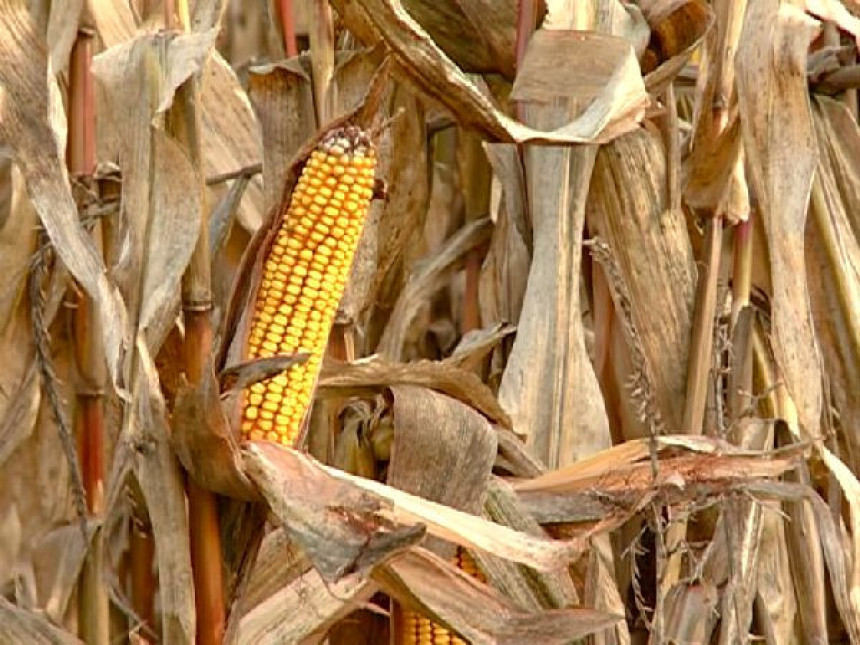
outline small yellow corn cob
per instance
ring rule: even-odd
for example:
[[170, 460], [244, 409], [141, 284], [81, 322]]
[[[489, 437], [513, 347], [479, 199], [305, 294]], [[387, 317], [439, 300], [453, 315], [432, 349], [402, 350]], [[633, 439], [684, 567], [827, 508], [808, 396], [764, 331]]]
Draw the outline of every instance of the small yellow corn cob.
[[266, 257], [256, 298], [247, 347], [248, 359], [304, 351], [310, 355], [307, 361], [246, 389], [243, 396], [241, 429], [243, 438], [254, 440], [266, 439], [293, 446], [298, 438], [311, 398], [337, 308], [343, 293], [373, 193], [376, 160], [374, 148], [368, 135], [355, 126], [333, 129], [309, 156], [292, 194], [288, 208]]
[[[405, 610], [402, 615], [401, 632], [398, 636], [397, 645], [468, 645], [468, 642], [441, 626], [434, 623], [429, 619], [415, 612]], [[482, 582], [486, 582], [485, 578], [478, 568], [472, 557], [463, 548], [458, 548], [455, 560], [457, 566], [466, 573]]]

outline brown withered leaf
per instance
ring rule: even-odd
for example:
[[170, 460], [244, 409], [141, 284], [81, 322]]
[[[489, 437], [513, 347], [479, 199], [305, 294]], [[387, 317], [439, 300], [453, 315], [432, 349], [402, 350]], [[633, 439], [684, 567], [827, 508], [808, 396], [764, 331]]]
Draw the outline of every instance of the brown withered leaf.
[[[430, 3], [420, 0], [405, 0], [404, 8], [428, 33], [439, 47], [465, 72], [484, 73], [498, 73], [513, 79], [516, 23], [516, 3], [511, 0], [446, 0]], [[342, 0], [333, 0], [332, 4], [343, 19], [347, 28], [366, 44], [375, 45], [381, 38], [370, 23], [364, 10], [355, 3]]]
[[170, 435], [165, 404], [159, 386], [158, 376], [143, 338], [140, 336], [137, 344], [138, 372], [133, 379], [133, 398], [126, 425], [122, 429], [107, 496], [108, 500], [122, 499], [126, 481], [126, 469], [130, 466], [143, 494], [154, 537], [160, 594], [162, 639], [172, 642], [194, 642], [196, 628], [193, 583], [190, 556], [189, 535], [183, 472], [170, 443]]
[[425, 110], [423, 102], [409, 86], [395, 81], [391, 96], [391, 115], [398, 115], [390, 124], [388, 135], [381, 138], [379, 154], [382, 166], [379, 176], [384, 177], [389, 188], [376, 230], [377, 242], [376, 264], [372, 283], [366, 297], [368, 303], [376, 303], [382, 310], [379, 322], [371, 322], [368, 351], [373, 349], [381, 331], [380, 327], [387, 323], [388, 315], [405, 283], [407, 274], [421, 250], [421, 238], [427, 212], [426, 202], [429, 190], [428, 153], [428, 138], [425, 134]]
[[442, 361], [448, 364], [465, 369], [475, 369], [489, 353], [505, 339], [516, 332], [516, 326], [507, 324], [499, 323], [490, 327], [472, 330], [463, 335], [460, 341], [450, 356]]
[[[231, 172], [261, 161], [262, 149], [259, 128], [253, 109], [234, 72], [220, 54], [213, 50], [210, 59], [203, 72], [201, 97], [202, 109], [201, 113], [203, 172], [208, 176]], [[135, 37], [137, 29], [129, 2], [122, 0], [103, 0], [90, 6], [95, 29], [107, 49]], [[241, 225], [251, 233], [261, 225], [266, 212], [261, 178], [255, 177], [249, 183], [246, 197], [239, 207], [238, 218]], [[109, 159], [114, 158], [113, 150], [125, 132], [114, 128], [107, 132], [108, 122], [99, 126], [99, 157]], [[200, 28], [218, 28], [212, 23], [218, 16], [210, 12], [200, 24]], [[216, 3], [197, 3], [202, 16], [216, 7]], [[214, 203], [217, 195], [211, 195], [208, 202]]]
[[[588, 197], [587, 222], [590, 234], [598, 236], [609, 245], [629, 302], [629, 311], [617, 310], [617, 315], [629, 319], [638, 338], [626, 340], [637, 343], [646, 363], [632, 368], [644, 370], [652, 384], [660, 417], [671, 435], [682, 432], [686, 377], [695, 287], [695, 265], [683, 213], [672, 210], [666, 191], [666, 175], [665, 156], [658, 136], [642, 128], [601, 148], [596, 161]], [[621, 396], [631, 397], [629, 388], [621, 386]]]
[[473, 514], [480, 514], [495, 459], [497, 448], [496, 434], [485, 417], [461, 402], [428, 389], [411, 386], [392, 386], [394, 438], [387, 480], [389, 485], [421, 497]]
[[694, 129], [690, 157], [682, 168], [684, 176], [682, 180], [685, 198], [690, 206], [716, 216], [725, 216], [731, 221], [746, 220], [749, 210], [749, 200], [744, 171], [739, 119], [736, 111], [737, 93], [735, 86], [735, 59], [747, 4], [746, 0], [740, 2], [724, 3], [714, 6], [718, 16], [719, 27], [711, 30], [707, 37], [699, 70], [693, 120]]
[[860, 482], [855, 474], [840, 459], [824, 446], [820, 445], [818, 449], [823, 461], [841, 488], [848, 506], [848, 526], [850, 526], [850, 535], [846, 535], [843, 539], [843, 548], [848, 569], [845, 573], [845, 577], [849, 592], [843, 602], [846, 606], [843, 610], [843, 617], [852, 636], [860, 635]]
[[714, 10], [701, 0], [645, 0], [640, 6], [651, 31], [647, 49], [640, 58], [645, 75], [645, 86], [652, 95], [660, 94], [673, 80], [690, 59], [693, 52], [700, 44], [715, 22]]
[[12, 166], [8, 175], [8, 187], [11, 193], [8, 218], [0, 222], [0, 272], [5, 278], [0, 288], [0, 334], [13, 318], [13, 312], [22, 300], [31, 257], [36, 248], [38, 236], [38, 216], [27, 195], [24, 180], [19, 170]]
[[69, 633], [61, 630], [49, 623], [47, 619], [39, 615], [17, 607], [4, 598], [0, 598], [0, 640], [7, 643], [26, 643], [34, 645], [79, 645], [83, 643]]
[[[585, 347], [580, 302], [581, 253], [586, 199], [596, 152], [594, 146], [560, 147], [533, 146], [526, 149], [524, 157], [534, 235], [534, 250], [515, 341], [499, 386], [499, 401], [512, 417], [515, 432], [524, 437], [535, 457], [551, 468], [568, 463], [608, 446], [611, 441], [603, 398]], [[565, 121], [576, 105], [560, 100], [551, 104], [527, 104], [527, 122], [550, 127]]]
[[290, 162], [305, 141], [307, 133], [315, 131], [313, 100], [309, 76], [296, 59], [280, 63], [251, 67], [248, 76], [248, 94], [260, 124], [262, 137], [266, 144], [263, 148], [263, 183], [266, 213], [281, 202], [283, 189]]
[[300, 643], [313, 636], [322, 637], [333, 624], [368, 601], [378, 588], [375, 583], [358, 574], [351, 574], [334, 583], [329, 582], [311, 568], [239, 619], [234, 642], [238, 645], [278, 645], [284, 643]]
[[420, 361], [408, 363], [392, 363], [377, 356], [348, 363], [326, 360], [323, 364], [318, 383], [318, 391], [321, 396], [341, 396], [378, 391], [383, 388], [399, 385], [412, 385], [425, 387], [448, 395], [472, 407], [492, 421], [506, 428], [510, 428], [510, 419], [489, 389], [475, 374], [442, 362], [430, 361]]
[[[103, 89], [104, 111], [115, 114], [117, 127], [125, 134], [118, 145], [119, 163], [122, 173], [122, 203], [116, 243], [129, 249], [117, 274], [128, 305], [133, 329], [145, 333], [152, 352], [157, 351], [174, 322], [180, 281], [197, 240], [203, 196], [187, 187], [197, 185], [196, 172], [184, 151], [164, 130], [158, 119], [170, 105], [177, 88], [202, 69], [214, 43], [215, 31], [186, 36], [163, 34], [146, 36], [114, 46], [94, 58], [93, 72]], [[147, 87], [148, 99], [140, 100], [140, 87]]]
[[124, 345], [128, 335], [125, 322], [125, 309], [116, 287], [108, 280], [105, 267], [90, 238], [78, 221], [78, 214], [63, 161], [65, 154], [66, 124], [57, 83], [49, 68], [45, 44], [39, 36], [27, 10], [22, 4], [6, 0], [0, 6], [4, 18], [0, 24], [0, 138], [12, 148], [15, 162], [22, 173], [29, 197], [61, 261], [96, 304], [101, 317], [104, 349], [112, 383], [121, 391], [121, 367]]
[[[823, 97], [818, 99], [815, 115], [819, 152], [818, 172], [814, 181], [805, 241], [810, 300], [817, 334], [833, 398], [833, 403], [842, 419], [860, 418], [860, 398], [856, 394], [860, 389], [860, 306], [860, 245], [851, 221], [854, 201], [848, 201], [860, 188], [857, 174], [860, 170], [856, 160], [847, 154], [853, 146], [860, 145], [860, 137], [856, 124], [845, 121], [850, 114], [844, 105]], [[860, 442], [856, 433], [849, 430], [840, 434], [848, 450], [848, 459], [857, 473], [860, 468]]]
[[783, 5], [773, 0], [759, 0], [748, 8], [737, 56], [737, 82], [744, 146], [753, 188], [757, 197], [767, 233], [773, 289], [772, 312], [773, 349], [788, 391], [796, 405], [800, 424], [809, 436], [818, 436], [822, 403], [820, 358], [809, 303], [804, 255], [804, 236], [808, 204], [817, 154], [806, 80], [806, 53], [810, 42], [818, 30], [818, 24], [792, 5]]
[[[534, 611], [542, 609], [566, 607], [579, 603], [577, 591], [566, 567], [552, 572], [538, 572], [518, 564], [480, 552], [471, 554], [491, 586], [523, 609]], [[522, 505], [509, 483], [498, 477], [493, 477], [488, 487], [488, 493], [483, 512], [492, 521], [532, 535], [545, 535], [544, 530]]]
[[69, 603], [76, 588], [87, 551], [92, 548], [92, 537], [96, 534], [94, 523], [89, 522], [90, 543], [85, 550], [83, 537], [79, 526], [72, 524], [59, 526], [47, 533], [33, 545], [34, 554], [32, 558], [37, 595], [38, 606], [43, 608], [47, 616], [55, 624], [63, 624], [63, 619], [68, 609]]
[[330, 478], [309, 458], [266, 442], [255, 442], [243, 450], [246, 472], [255, 483], [288, 534], [300, 545], [322, 577], [329, 582], [336, 582], [351, 573], [362, 573], [394, 553], [422, 540], [425, 531], [423, 526], [398, 524], [379, 515], [380, 502], [357, 488]]
[[802, 5], [808, 13], [820, 18], [834, 23], [853, 36], [855, 40], [860, 40], [860, 19], [850, 11], [845, 5], [848, 4], [856, 13], [857, 5], [855, 0], [849, 0], [848, 3], [831, 0], [804, 0]]
[[517, 607], [490, 587], [477, 581], [448, 562], [425, 550], [416, 548], [410, 550], [375, 570], [372, 575], [388, 593], [407, 606], [431, 618], [476, 643], [495, 643], [508, 645], [531, 643], [544, 645], [568, 643], [611, 626], [624, 618], [589, 609], [574, 607], [530, 613]]
[[[362, 0], [354, 4], [361, 7], [365, 24], [371, 25], [390, 47], [404, 75], [420, 89], [449, 109], [462, 125], [475, 128], [492, 141], [577, 143], [606, 140], [628, 129], [642, 116], [647, 99], [635, 54], [630, 46], [611, 53], [618, 54], [608, 75], [597, 73], [588, 85], [602, 88], [583, 114], [575, 119], [569, 119], [550, 130], [533, 129], [511, 119], [494, 106], [432, 40], [425, 30], [410, 16], [399, 0]], [[548, 67], [541, 64], [542, 57], [551, 55], [553, 50], [544, 46], [541, 54], [532, 54], [532, 64], [547, 72]], [[580, 40], [587, 40], [590, 35], [580, 35]], [[528, 48], [533, 51], [534, 36]]]
[[[309, 456], [268, 442], [251, 442], [243, 445], [243, 458], [247, 474], [254, 480], [276, 514], [287, 524], [294, 521], [305, 530], [326, 535], [335, 532], [345, 535], [350, 531], [369, 534], [384, 527], [393, 527], [411, 539], [416, 530], [472, 549], [477, 549], [545, 571], [555, 570], [577, 558], [585, 547], [584, 540], [555, 541], [527, 535], [452, 508], [414, 496], [376, 481], [362, 478], [321, 464]], [[332, 557], [328, 571], [337, 570], [337, 562], [344, 566], [349, 558], [343, 546], [319, 543], [312, 547]], [[402, 540], [380, 545], [382, 549], [358, 562], [366, 565], [380, 561], [405, 545]], [[360, 555], [364, 547], [357, 546], [355, 537], [342, 545], [351, 544], [355, 555]], [[296, 496], [296, 491], [307, 491], [306, 495]], [[327, 526], [324, 522], [335, 522], [338, 526]], [[383, 531], [382, 535], [394, 536]], [[327, 570], [319, 570], [325, 576]]]
[[176, 395], [170, 440], [177, 457], [185, 469], [200, 487], [236, 499], [251, 501], [260, 501], [259, 495], [241, 469], [241, 457], [236, 436], [222, 407], [218, 382], [210, 367], [196, 387], [190, 386], [183, 380]]

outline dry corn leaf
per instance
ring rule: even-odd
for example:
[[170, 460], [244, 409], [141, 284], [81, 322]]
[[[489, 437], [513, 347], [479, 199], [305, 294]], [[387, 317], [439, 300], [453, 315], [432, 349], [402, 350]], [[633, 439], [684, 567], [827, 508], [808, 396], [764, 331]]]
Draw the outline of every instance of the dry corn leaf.
[[735, 58], [747, 8], [746, 0], [735, 2], [722, 2], [714, 6], [720, 26], [709, 33], [703, 53], [697, 82], [693, 121], [694, 128], [690, 157], [683, 167], [684, 196], [690, 206], [714, 216], [725, 216], [731, 221], [745, 220], [749, 212], [749, 198], [744, 171], [740, 127], [737, 111], [737, 91], [735, 87]]
[[482, 508], [497, 449], [496, 435], [487, 419], [468, 406], [454, 399], [425, 388], [410, 386], [392, 386], [393, 406], [394, 440], [387, 481], [389, 485], [421, 497], [476, 515]]
[[0, 335], [14, 318], [13, 312], [21, 303], [32, 256], [36, 249], [38, 238], [38, 216], [27, 195], [23, 176], [19, 170], [13, 166], [9, 175], [10, 205], [9, 217], [0, 222], [0, 275], [6, 276], [0, 288]]
[[231, 610], [231, 626], [252, 609], [310, 570], [312, 566], [307, 558], [290, 538], [283, 528], [275, 528], [263, 536], [251, 570], [237, 598], [235, 606]]
[[344, 396], [375, 391], [397, 385], [411, 385], [420, 386], [443, 393], [466, 404], [486, 416], [489, 420], [510, 429], [510, 420], [489, 389], [476, 375], [444, 362], [420, 361], [409, 363], [393, 363], [377, 357], [372, 357], [349, 363], [343, 363], [332, 360], [324, 362], [318, 385], [318, 394], [322, 396]]
[[[201, 97], [202, 111], [201, 115], [203, 172], [208, 176], [229, 172], [261, 162], [262, 157], [259, 127], [250, 103], [232, 69], [217, 51], [213, 51], [203, 74]], [[107, 0], [92, 5], [92, 16], [96, 30], [107, 49], [135, 37], [137, 29], [130, 5], [124, 0]], [[250, 181], [247, 194], [238, 212], [238, 220], [246, 230], [253, 231], [260, 227], [266, 212], [261, 178], [255, 178]], [[99, 125], [99, 157], [110, 159], [115, 158], [114, 149], [126, 132], [112, 128], [106, 133], [108, 123]], [[211, 29], [218, 26], [210, 22], [218, 17], [217, 6], [212, 3], [195, 3], [202, 6], [198, 11], [204, 20], [199, 23], [199, 29]], [[205, 16], [214, 7], [216, 11]], [[217, 200], [209, 197], [210, 204]]]
[[[578, 597], [568, 569], [564, 568], [551, 572], [538, 572], [524, 566], [485, 553], [477, 552], [472, 556], [492, 587], [500, 591], [503, 595], [521, 608], [536, 611], [541, 609], [567, 607], [577, 603]], [[546, 536], [544, 530], [526, 510], [509, 484], [498, 477], [493, 477], [488, 488], [487, 499], [484, 506], [484, 515], [495, 522], [534, 536]]]
[[[44, 608], [45, 614], [54, 624], [62, 625], [73, 593], [76, 589], [86, 553], [80, 528], [76, 523], [57, 527], [34, 542], [33, 548], [34, 554], [32, 559], [37, 596], [37, 606]], [[96, 534], [96, 527], [91, 524], [90, 538]], [[87, 546], [87, 550], [92, 549], [92, 543]]]
[[402, 554], [374, 571], [373, 576], [387, 592], [412, 609], [426, 615], [461, 634], [475, 645], [565, 644], [611, 626], [622, 618], [590, 609], [574, 607], [533, 613], [524, 611], [486, 585], [477, 581], [448, 562], [423, 549], [417, 548]]
[[423, 527], [395, 522], [378, 514], [379, 502], [358, 489], [328, 477], [311, 458], [267, 442], [248, 444], [243, 453], [246, 473], [252, 479], [287, 532], [300, 546], [326, 581], [335, 582], [354, 572], [363, 572], [394, 553], [420, 541], [425, 533]]
[[645, 84], [648, 91], [653, 95], [663, 92], [688, 62], [693, 53], [699, 46], [715, 22], [714, 10], [701, 0], [646, 0], [641, 3], [641, 10], [650, 29], [648, 48], [640, 58], [643, 69], [646, 73]]
[[[259, 442], [244, 445], [243, 457], [247, 474], [253, 479], [278, 515], [289, 521], [305, 521], [314, 531], [351, 530], [371, 532], [387, 526], [415, 533], [419, 528], [431, 535], [474, 549], [478, 549], [545, 571], [554, 570], [576, 558], [585, 545], [577, 539], [563, 542], [531, 537], [466, 513], [417, 497], [375, 481], [362, 478], [320, 464], [310, 457], [274, 444]], [[328, 522], [338, 518], [338, 528], [315, 525], [311, 517], [328, 516]], [[333, 551], [344, 548], [335, 544], [316, 544], [316, 549]], [[306, 506], [307, 516], [294, 515], [302, 506]], [[391, 555], [379, 552], [373, 562]], [[308, 495], [297, 498], [297, 491], [306, 490]]]
[[15, 160], [24, 178], [30, 199], [60, 259], [97, 305], [101, 317], [104, 349], [113, 386], [122, 390], [121, 363], [126, 339], [125, 312], [120, 295], [108, 279], [104, 265], [91, 240], [78, 221], [78, 214], [63, 161], [66, 135], [65, 115], [62, 110], [58, 87], [48, 63], [44, 42], [39, 37], [29, 14], [20, 3], [5, 0], [0, 6], [4, 18], [0, 23], [0, 138], [12, 148]]
[[[848, 114], [843, 105], [829, 99], [819, 98], [815, 113], [820, 156], [818, 170], [813, 188], [809, 222], [806, 233], [806, 255], [811, 305], [834, 405], [842, 419], [851, 420], [860, 418], [860, 336], [860, 247], [848, 212], [853, 210], [852, 192], [860, 190], [856, 175], [860, 168], [854, 159], [845, 154], [849, 145], [860, 143], [856, 125], [844, 122]], [[849, 420], [840, 436], [848, 449], [848, 460], [856, 470], [860, 465], [860, 441]], [[828, 140], [833, 141], [833, 155], [828, 154]], [[841, 122], [845, 127], [836, 129]], [[839, 143], [840, 134], [845, 138]]]
[[280, 204], [286, 176], [292, 159], [305, 141], [306, 133], [314, 131], [313, 100], [309, 76], [296, 59], [282, 63], [251, 67], [248, 76], [248, 93], [260, 125], [262, 137], [266, 144], [263, 148], [263, 182], [266, 212]]
[[0, 641], [7, 643], [25, 643], [33, 645], [81, 645], [80, 641], [68, 632], [62, 631], [48, 622], [44, 617], [17, 607], [4, 598], [0, 598]]
[[[541, 148], [526, 149], [526, 168], [534, 231], [534, 253], [516, 339], [499, 387], [499, 401], [510, 414], [515, 432], [526, 437], [526, 443], [537, 458], [551, 468], [575, 461], [610, 444], [608, 421], [598, 384], [586, 352], [581, 319], [579, 277], [586, 194], [596, 151], [592, 148]], [[552, 125], [564, 119], [568, 109], [528, 107], [529, 111], [536, 110], [535, 122]]]
[[807, 435], [818, 436], [822, 401], [820, 361], [810, 308], [804, 257], [804, 235], [808, 204], [817, 155], [806, 78], [806, 54], [810, 41], [818, 33], [819, 25], [792, 5], [771, 0], [760, 0], [749, 6], [736, 59], [738, 92], [744, 147], [753, 190], [757, 198], [767, 231], [773, 287], [772, 314], [774, 353], [788, 390], [797, 407], [799, 421]]
[[241, 457], [235, 433], [221, 403], [218, 383], [210, 368], [196, 387], [189, 386], [184, 380], [176, 394], [170, 439], [178, 458], [185, 469], [200, 487], [236, 499], [259, 501], [259, 495], [241, 469]]
[[139, 337], [137, 348], [137, 360], [138, 370], [133, 379], [134, 388], [131, 409], [127, 411], [108, 491], [108, 502], [106, 514], [114, 513], [125, 489], [127, 467], [131, 467], [143, 493], [155, 543], [156, 564], [159, 577], [161, 630], [163, 640], [167, 642], [193, 643], [196, 630], [195, 611], [184, 484], [184, 475], [171, 445], [166, 406], [159, 388], [158, 376], [143, 338]]
[[[360, 0], [359, 4], [364, 18], [381, 36], [392, 51], [407, 78], [427, 94], [449, 109], [462, 125], [475, 128], [492, 141], [577, 143], [593, 141], [604, 141], [629, 129], [640, 119], [647, 104], [647, 98], [635, 54], [629, 45], [608, 51], [614, 56], [607, 75], [604, 68], [589, 77], [585, 95], [593, 99], [577, 119], [568, 118], [549, 129], [534, 129], [512, 120], [494, 106], [432, 40], [425, 30], [409, 15], [399, 0]], [[532, 56], [532, 65], [539, 65], [546, 70], [539, 60], [550, 53]], [[597, 97], [591, 94], [593, 87], [602, 88]], [[583, 33], [579, 38], [586, 42], [591, 36]]]
[[[404, 286], [408, 273], [422, 250], [421, 238], [427, 212], [426, 202], [429, 190], [428, 153], [428, 138], [425, 133], [425, 111], [422, 101], [407, 85], [396, 82], [391, 95], [391, 115], [399, 114], [390, 124], [389, 135], [381, 141], [381, 176], [386, 179], [388, 191], [376, 230], [377, 250], [375, 273], [366, 299], [381, 310], [381, 326], [387, 323], [390, 311]], [[370, 328], [366, 354], [375, 348], [382, 329]]]
[[[516, 22], [516, 3], [511, 0], [446, 0], [434, 2], [423, 0], [404, 0], [403, 7], [416, 22], [420, 24], [439, 47], [465, 72], [484, 73], [499, 73], [508, 78], [513, 78]], [[341, 0], [333, 3], [351, 30], [360, 19], [352, 3]]]
[[860, 482], [852, 471], [836, 456], [824, 446], [820, 445], [818, 449], [823, 461], [838, 483], [844, 495], [848, 505], [848, 523], [849, 530], [843, 539], [846, 563], [849, 568], [846, 579], [848, 590], [847, 606], [851, 608], [849, 615], [843, 616], [844, 620], [850, 624], [849, 630], [853, 636], [858, 635], [860, 626]]
[[367, 602], [376, 590], [378, 586], [361, 575], [353, 574], [333, 583], [325, 579], [312, 568], [246, 614], [240, 620], [234, 642], [238, 645], [278, 645], [284, 643], [301, 643], [315, 635], [323, 636], [334, 623]]
[[[633, 364], [633, 369], [644, 372], [654, 394], [657, 410], [646, 410], [647, 417], [655, 421], [658, 414], [669, 434], [683, 433], [683, 410], [695, 288], [695, 267], [683, 213], [672, 209], [666, 193], [666, 171], [664, 151], [656, 135], [640, 129], [601, 148], [596, 160], [589, 196], [588, 226], [590, 234], [598, 236], [609, 245], [619, 275], [610, 272], [609, 280], [620, 278], [622, 284], [613, 286], [626, 292], [627, 309], [623, 303], [615, 302], [616, 314], [630, 324], [637, 337], [625, 339], [639, 348], [629, 350], [632, 356], [641, 355], [645, 364]], [[624, 384], [629, 383], [629, 376], [620, 381], [622, 396], [636, 398]]]
[[[119, 164], [123, 176], [122, 201], [117, 242], [124, 250], [117, 272], [131, 315], [133, 329], [147, 337], [151, 351], [156, 352], [174, 323], [179, 284], [197, 240], [203, 196], [187, 187], [198, 185], [197, 172], [185, 151], [164, 130], [158, 119], [170, 105], [177, 88], [201, 70], [214, 43], [215, 31], [185, 36], [169, 34], [146, 36], [110, 48], [94, 59], [93, 74], [103, 87], [103, 110], [116, 115], [115, 124], [125, 135], [118, 146]], [[139, 87], [146, 87], [146, 101], [140, 98]]]
[[[487, 419], [471, 408], [456, 400], [428, 389], [411, 386], [392, 386], [393, 403], [392, 407], [394, 437], [386, 481], [389, 485], [412, 494], [468, 513], [479, 514], [482, 509], [497, 450], [496, 435]], [[432, 545], [440, 553], [450, 556], [449, 549], [436, 543]]]

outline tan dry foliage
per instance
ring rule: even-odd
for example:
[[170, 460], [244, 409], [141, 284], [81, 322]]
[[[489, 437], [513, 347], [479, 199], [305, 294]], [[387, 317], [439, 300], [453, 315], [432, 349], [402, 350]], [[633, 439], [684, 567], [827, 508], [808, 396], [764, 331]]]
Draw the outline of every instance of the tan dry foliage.
[[[0, 573], [0, 641], [78, 643], [64, 630], [79, 603], [75, 587], [87, 554], [73, 517], [67, 460], [60, 448], [34, 349], [30, 299], [24, 289], [42, 226], [50, 243], [44, 317], [61, 402], [72, 404], [80, 388], [65, 308], [71, 275], [97, 303], [108, 367], [106, 513], [92, 539], [105, 548], [104, 578], [117, 606], [130, 601], [119, 573], [131, 516], [154, 535], [158, 584], [157, 627], [163, 642], [192, 643], [197, 634], [184, 478], [220, 493], [229, 613], [227, 643], [366, 643], [334, 625], [386, 625], [378, 592], [478, 643], [629, 643], [650, 628], [652, 642], [772, 643], [860, 641], [860, 518], [856, 424], [860, 378], [859, 132], [850, 92], [834, 98], [809, 97], [852, 53], [838, 41], [860, 36], [855, 1], [551, 0], [521, 64], [516, 65], [516, 2], [375, 0], [301, 2], [296, 27], [311, 51], [285, 61], [276, 6], [194, 2], [189, 34], [161, 32], [159, 2], [141, 26], [126, 2], [87, 3], [99, 43], [96, 64], [99, 161], [117, 164], [122, 179], [119, 212], [104, 214], [107, 266], [83, 225], [65, 166], [65, 71], [84, 4], [0, 2], [0, 135], [16, 166], [1, 173], [0, 268], [0, 351]], [[343, 117], [376, 129], [381, 181], [340, 311], [333, 346], [356, 360], [325, 360], [308, 444], [320, 458], [264, 442], [239, 444], [235, 426], [241, 389], [303, 356], [241, 362], [248, 307], [268, 233], [315, 138]], [[208, 216], [218, 337], [205, 378], [192, 389], [181, 374], [180, 281]], [[167, 121], [176, 92], [187, 97], [191, 81], [198, 84], [199, 131], [178, 138]], [[745, 270], [736, 223], [752, 217], [752, 295], [743, 292]], [[706, 435], [685, 435], [691, 378], [699, 406], [707, 409]], [[473, 580], [449, 563], [456, 544], [471, 551], [488, 582]], [[724, 219], [709, 260], [698, 239], [699, 217]], [[701, 356], [713, 357], [695, 376], [687, 370]], [[694, 89], [678, 79], [697, 73]]]

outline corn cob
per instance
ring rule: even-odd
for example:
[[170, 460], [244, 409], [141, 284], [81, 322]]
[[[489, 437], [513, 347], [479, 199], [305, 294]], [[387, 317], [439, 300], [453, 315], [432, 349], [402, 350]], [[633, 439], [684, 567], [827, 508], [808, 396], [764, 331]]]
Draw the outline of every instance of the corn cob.
[[[415, 612], [409, 611], [403, 611], [400, 632], [396, 641], [397, 645], [468, 645], [468, 642], [441, 626], [434, 623], [429, 619]], [[464, 549], [458, 548], [455, 560], [456, 565], [463, 571], [482, 582], [486, 581], [473, 559]]]
[[243, 438], [254, 440], [266, 439], [294, 447], [299, 436], [309, 405], [337, 308], [343, 293], [373, 193], [376, 160], [374, 148], [368, 135], [355, 126], [337, 128], [325, 136], [307, 160], [264, 261], [247, 343], [247, 358], [259, 358], [304, 351], [310, 356], [305, 363], [291, 367], [280, 374], [250, 386], [243, 394], [241, 430]]

